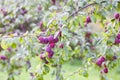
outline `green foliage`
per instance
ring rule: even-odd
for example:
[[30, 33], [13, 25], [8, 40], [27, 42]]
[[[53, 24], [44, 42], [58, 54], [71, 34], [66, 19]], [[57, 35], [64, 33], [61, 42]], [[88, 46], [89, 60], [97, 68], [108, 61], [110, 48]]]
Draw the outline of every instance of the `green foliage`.
[[[29, 73], [29, 70], [34, 67], [31, 63], [31, 59], [34, 58], [38, 61], [38, 68], [31, 71], [31, 75], [32, 80], [44, 80], [44, 76], [51, 71], [52, 66], [55, 70], [56, 76], [56, 80], [64, 80], [64, 76], [61, 70], [63, 64], [75, 58], [82, 60], [83, 69], [85, 68], [86, 70], [82, 72], [83, 77], [88, 77], [89, 73], [87, 71], [88, 68], [94, 64], [98, 64], [95, 69], [102, 70], [101, 75], [102, 75], [101, 80], [108, 80], [104, 76], [105, 72], [102, 69], [107, 67], [108, 69], [116, 67], [119, 62], [120, 54], [119, 46], [120, 40], [119, 42], [120, 37], [119, 32], [120, 22], [120, 1], [114, 0], [109, 0], [111, 1], [105, 0], [104, 1], [98, 0], [34, 0], [36, 1], [28, 0], [3, 0], [0, 4], [0, 70], [8, 73], [8, 80], [14, 80], [14, 75], [20, 75], [16, 73], [22, 73], [21, 69], [26, 69]], [[105, 60], [99, 63], [102, 59], [98, 60], [100, 56], [104, 56]], [[50, 50], [46, 50], [47, 47], [50, 47]], [[48, 38], [53, 35], [53, 41], [52, 38]], [[54, 40], [58, 37], [58, 41]], [[59, 45], [64, 44], [62, 47]], [[119, 15], [116, 15], [117, 12]]]

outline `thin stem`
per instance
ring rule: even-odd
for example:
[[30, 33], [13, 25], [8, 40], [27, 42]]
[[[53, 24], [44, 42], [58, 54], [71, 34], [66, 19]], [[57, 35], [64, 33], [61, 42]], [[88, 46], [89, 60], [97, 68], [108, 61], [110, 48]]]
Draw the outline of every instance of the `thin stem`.
[[76, 74], [80, 73], [81, 68], [78, 68], [77, 70], [73, 72], [64, 79], [66, 80], [70, 78], [70, 77]]

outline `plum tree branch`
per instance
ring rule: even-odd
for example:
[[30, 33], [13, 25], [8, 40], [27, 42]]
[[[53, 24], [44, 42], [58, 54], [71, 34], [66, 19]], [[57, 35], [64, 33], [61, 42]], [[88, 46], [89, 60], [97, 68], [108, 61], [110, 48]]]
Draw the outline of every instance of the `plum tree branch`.
[[[87, 5], [80, 8], [71, 14], [70, 15], [66, 20], [66, 21], [71, 17], [78, 13], [80, 11], [84, 9], [90, 7], [88, 6], [92, 6], [97, 4], [99, 3], [94, 2], [92, 3]], [[103, 1], [100, 3], [105, 3], [107, 1]]]
[[[66, 20], [66, 21], [70, 19], [69, 18], [73, 16], [79, 12], [80, 11], [89, 7], [90, 6], [92, 6], [97, 4], [99, 3], [94, 2], [90, 4], [87, 4], [87, 5], [80, 8], [71, 14], [69, 16]], [[23, 35], [19, 36], [12, 36], [12, 38], [15, 37], [26, 37]], [[68, 31], [74, 35], [78, 35], [78, 34], [70, 31]], [[103, 1], [100, 3], [105, 3], [107, 1]], [[3, 38], [11, 38], [11, 36], [7, 37], [9, 36]], [[51, 24], [50, 22], [49, 26]]]
[[[66, 21], [70, 19], [69, 18], [73, 16], [79, 12], [80, 11], [89, 7], [89, 6], [93, 6], [99, 3], [96, 2], [92, 2], [94, 3], [88, 4], [87, 5], [80, 8], [71, 14], [70, 15], [66, 20]], [[69, 32], [73, 34], [74, 35], [78, 35], [78, 36], [80, 35], [76, 33], [69, 30]], [[103, 2], [99, 2], [101, 3], [105, 3], [107, 1], [101, 1]]]
[[34, 36], [38, 36], [35, 34], [23, 34], [19, 35], [13, 35], [3, 36], [2, 39], [10, 38], [14, 38], [23, 37]]

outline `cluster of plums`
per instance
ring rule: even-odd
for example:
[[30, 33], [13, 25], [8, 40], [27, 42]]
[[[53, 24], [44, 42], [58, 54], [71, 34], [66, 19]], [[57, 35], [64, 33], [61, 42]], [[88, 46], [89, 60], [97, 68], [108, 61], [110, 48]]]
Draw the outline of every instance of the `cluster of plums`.
[[55, 37], [51, 35], [47, 37], [41, 37], [41, 36], [38, 38], [40, 42], [40, 43], [45, 44], [47, 44], [46, 49], [45, 49], [47, 53], [48, 51], [48, 58], [52, 58], [52, 57], [54, 53], [52, 49], [53, 48], [55, 47], [55, 43], [57, 43], [59, 39], [57, 38], [59, 37], [53, 38]]
[[[97, 66], [102, 67], [101, 73], [108, 73], [108, 68], [105, 63], [106, 59], [104, 56], [100, 56], [96, 61], [97, 62], [95, 62]], [[113, 60], [117, 59], [116, 56], [113, 56], [112, 59]]]
[[[93, 44], [92, 45], [93, 41], [91, 38], [92, 33], [90, 32], [86, 32], [85, 34], [85, 38], [86, 42], [90, 43], [90, 49], [95, 50], [95, 48]], [[85, 22], [85, 27], [87, 27], [87, 24], [91, 23], [92, 21], [90, 16], [87, 16]]]
[[[52, 50], [55, 46], [55, 45], [59, 40], [57, 36], [55, 39], [53, 35], [51, 35], [47, 37], [40, 37], [42, 36], [38, 37], [40, 43], [42, 44], [46, 44], [46, 45], [45, 52], [43, 52], [40, 54], [40, 59], [45, 61], [47, 64], [46, 58], [52, 58], [54, 54], [54, 51]], [[46, 55], [45, 53], [46, 51], [48, 53], [46, 57]], [[61, 45], [61, 47], [62, 47], [62, 46]]]
[[100, 67], [101, 67], [102, 63], [105, 62], [105, 58], [106, 57], [102, 56], [100, 57], [96, 60], [96, 64]]
[[[100, 68], [102, 65], [106, 60], [104, 56], [99, 57], [96, 61], [96, 66], [97, 64]], [[101, 73], [105, 72], [103, 73], [108, 73], [108, 68], [106, 66], [105, 64], [104, 67], [101, 71]]]
[[[40, 57], [41, 60], [45, 61], [45, 63], [48, 63], [47, 59], [46, 61], [47, 58], [51, 59], [53, 57], [54, 53], [53, 49], [56, 45], [56, 42], [57, 44], [60, 38], [61, 38], [62, 34], [61, 30], [59, 30], [56, 37], [55, 37], [52, 35], [46, 37], [40, 36], [39, 35], [38, 39], [41, 44], [45, 44], [46, 45], [44, 50], [41, 52]], [[64, 48], [64, 44], [62, 43], [59, 44], [61, 45], [57, 46], [62, 49]], [[46, 53], [47, 53], [47, 54], [46, 55]]]

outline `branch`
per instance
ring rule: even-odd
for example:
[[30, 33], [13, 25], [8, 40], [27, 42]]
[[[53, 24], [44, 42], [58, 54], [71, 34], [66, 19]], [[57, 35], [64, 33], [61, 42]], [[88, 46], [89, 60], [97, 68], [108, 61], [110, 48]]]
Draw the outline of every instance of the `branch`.
[[9, 38], [16, 38], [21, 37], [32, 36], [36, 36], [36, 34], [22, 34], [20, 35], [14, 35], [10, 36], [12, 35], [4, 36], [3, 35], [2, 39]]
[[69, 30], [68, 32], [75, 36], [82, 36], [78, 34]]
[[[82, 7], [83, 8], [79, 8], [79, 10], [77, 10], [71, 14], [70, 13], [70, 17], [69, 15], [67, 19], [66, 20], [66, 21], [71, 17], [80, 11], [89, 7], [90, 6], [92, 6], [97, 4], [99, 3], [94, 2], [92, 3], [87, 5]], [[24, 37], [28, 35], [23, 35], [17, 36], [19, 35], [15, 36], [11, 36], [13, 37], [9, 36], [4, 37], [2, 38], [7, 38], [20, 37]], [[77, 33], [69, 31], [71, 33], [74, 35], [79, 35]], [[53, 19], [52, 19], [47, 26], [49, 26], [51, 23], [51, 21], [55, 20]], [[100, 3], [105, 3], [107, 1], [103, 1]], [[30, 36], [34, 36], [36, 35], [32, 35]], [[49, 30], [49, 29], [48, 28], [48, 30]]]
[[[80, 11], [89, 7], [89, 6], [93, 6], [99, 3], [94, 2], [92, 3], [87, 5], [82, 7], [83, 8], [80, 8], [71, 14], [70, 15], [66, 20], [66, 21], [70, 19], [69, 18], [73, 16], [79, 12]], [[80, 35], [74, 32], [70, 31], [68, 31], [74, 35], [76, 35], [80, 36]], [[105, 3], [107, 1], [103, 1], [100, 3]]]
[[[78, 13], [80, 11], [84, 9], [90, 7], [88, 6], [93, 6], [97, 4], [99, 4], [95, 2], [93, 3], [92, 3], [82, 7], [83, 8], [80, 8], [76, 11], [71, 14], [66, 20], [66, 21], [71, 17]], [[103, 1], [100, 3], [105, 3], [107, 1]]]

